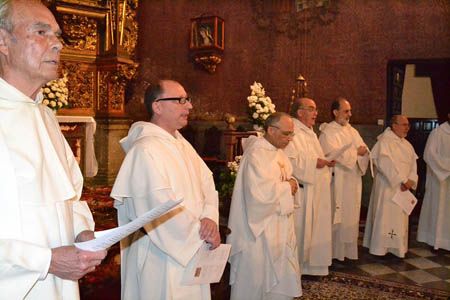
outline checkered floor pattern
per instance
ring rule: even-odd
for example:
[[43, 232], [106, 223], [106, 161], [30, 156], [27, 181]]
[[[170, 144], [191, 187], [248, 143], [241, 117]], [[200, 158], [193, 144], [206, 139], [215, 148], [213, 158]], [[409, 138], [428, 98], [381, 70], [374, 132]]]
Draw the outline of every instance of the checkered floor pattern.
[[[389, 253], [383, 257], [371, 255], [366, 247], [359, 246], [359, 260], [349, 260], [347, 259], [343, 262], [334, 259], [330, 270], [338, 272], [367, 276], [383, 280], [393, 281], [408, 284], [447, 291], [450, 292], [450, 251], [440, 249], [436, 251], [429, 245], [415, 241], [415, 232], [410, 235], [409, 248], [405, 258], [399, 258]], [[362, 241], [362, 233], [359, 240]]]

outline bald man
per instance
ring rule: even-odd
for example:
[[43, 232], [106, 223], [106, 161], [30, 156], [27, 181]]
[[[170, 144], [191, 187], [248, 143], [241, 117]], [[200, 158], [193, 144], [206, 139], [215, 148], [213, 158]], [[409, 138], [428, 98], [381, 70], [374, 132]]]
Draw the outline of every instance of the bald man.
[[382, 256], [389, 252], [399, 257], [403, 258], [408, 248], [408, 215], [403, 211], [401, 207], [391, 200], [397, 192], [415, 189], [418, 181], [417, 168], [416, 161], [418, 157], [415, 152], [413, 147], [405, 138], [409, 130], [409, 123], [407, 117], [402, 115], [395, 115], [391, 120], [391, 127], [388, 127], [378, 138], [377, 142], [372, 150], [371, 156], [377, 171], [374, 179], [366, 224], [364, 236], [363, 246], [368, 248], [371, 254]]
[[318, 112], [314, 100], [307, 98], [298, 98], [292, 105], [291, 112], [294, 122], [295, 135], [292, 142], [286, 147], [285, 152], [289, 158], [293, 167], [293, 174], [300, 184], [300, 189], [296, 195], [299, 205], [295, 210], [295, 221], [299, 258], [302, 275], [327, 275], [332, 258], [331, 227], [331, 195], [330, 191], [331, 175], [331, 169], [335, 163], [326, 159], [316, 134], [313, 129]]
[[327, 156], [340, 149], [346, 146], [350, 146], [336, 158], [336, 165], [333, 170], [332, 184], [331, 188], [332, 194], [333, 232], [332, 234], [333, 246], [333, 258], [343, 261], [345, 258], [354, 259], [358, 258], [358, 247], [359, 224], [362, 190], [362, 177], [367, 170], [369, 159], [368, 149], [357, 130], [351, 126], [349, 122], [352, 115], [352, 108], [348, 100], [343, 98], [339, 98], [332, 103], [331, 110], [334, 121], [320, 126], [321, 133], [319, 139], [324, 152]]
[[294, 207], [294, 196], [298, 189], [297, 181], [292, 177], [292, 168], [288, 158], [283, 151], [294, 135], [294, 127], [291, 116], [278, 112], [269, 116], [265, 123], [265, 134], [261, 137], [253, 137], [243, 140], [244, 152], [238, 172], [232, 198], [228, 226], [231, 230], [231, 234], [227, 238], [227, 243], [232, 245], [230, 259], [231, 269], [230, 274], [231, 300], [286, 300], [301, 296], [300, 272], [297, 257], [297, 245], [295, 236], [293, 215]]

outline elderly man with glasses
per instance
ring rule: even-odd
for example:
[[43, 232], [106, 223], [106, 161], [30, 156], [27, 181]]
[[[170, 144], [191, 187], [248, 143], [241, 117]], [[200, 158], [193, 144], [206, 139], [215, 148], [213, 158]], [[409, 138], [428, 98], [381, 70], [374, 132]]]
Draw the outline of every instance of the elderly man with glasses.
[[[321, 133], [319, 139], [325, 154], [328, 157], [334, 153], [336, 157], [336, 164], [333, 170], [332, 185], [331, 184], [332, 196], [332, 239], [333, 243], [332, 252], [332, 257], [342, 261], [346, 258], [356, 260], [358, 257], [358, 243], [359, 225], [362, 190], [362, 177], [365, 173], [367, 169], [369, 161], [369, 153], [366, 145], [357, 130], [351, 126], [349, 122], [352, 115], [352, 109], [350, 103], [344, 98], [340, 97], [331, 104], [331, 111], [334, 121], [327, 124], [325, 123], [320, 126]], [[335, 153], [341, 151], [340, 155]]]
[[409, 122], [407, 117], [402, 115], [394, 115], [391, 120], [391, 127], [386, 128], [384, 132], [377, 137], [377, 142], [373, 148], [371, 154], [376, 170], [370, 200], [364, 235], [363, 246], [369, 248], [369, 252], [374, 255], [383, 256], [389, 252], [403, 259], [408, 249], [408, 214], [396, 203], [392, 200], [398, 192], [416, 188], [418, 180], [416, 161], [418, 157], [415, 152], [413, 146], [405, 139], [409, 131]]
[[265, 135], [260, 137], [251, 137], [243, 140], [244, 153], [239, 167], [232, 198], [228, 227], [232, 230], [226, 241], [232, 245], [230, 260], [231, 266], [230, 276], [231, 294], [231, 300], [292, 299], [301, 295], [300, 272], [297, 257], [297, 245], [295, 236], [293, 215], [294, 207], [294, 196], [298, 189], [297, 181], [292, 177], [292, 168], [288, 158], [282, 150], [289, 144], [294, 134], [294, 127], [291, 117], [284, 113], [274, 113], [265, 122]]
[[291, 108], [291, 115], [294, 119], [294, 127], [295, 135], [292, 141], [285, 150], [293, 166], [293, 174], [300, 184], [300, 189], [296, 195], [299, 205], [295, 210], [295, 222], [298, 245], [298, 254], [302, 275], [328, 275], [328, 268], [331, 264], [331, 205], [330, 186], [331, 176], [330, 167], [334, 167], [334, 162], [326, 159], [316, 134], [313, 129], [318, 112], [314, 100], [307, 98], [299, 98], [294, 101]]
[[210, 285], [182, 285], [181, 280], [187, 265], [200, 247], [207, 243], [212, 251], [221, 244], [218, 228], [218, 195], [214, 185], [212, 173], [193, 148], [182, 136], [178, 130], [187, 125], [189, 113], [193, 106], [183, 87], [177, 81], [163, 80], [156, 85], [150, 87], [146, 90], [144, 102], [150, 118], [150, 122], [136, 122], [131, 126], [128, 136], [121, 140], [122, 147], [127, 154], [119, 172], [111, 194], [115, 201], [120, 226], [127, 223], [149, 210], [169, 200], [183, 200], [179, 207], [155, 221], [146, 225], [143, 230], [137, 232], [126, 243], [122, 242], [122, 299], [210, 299]]

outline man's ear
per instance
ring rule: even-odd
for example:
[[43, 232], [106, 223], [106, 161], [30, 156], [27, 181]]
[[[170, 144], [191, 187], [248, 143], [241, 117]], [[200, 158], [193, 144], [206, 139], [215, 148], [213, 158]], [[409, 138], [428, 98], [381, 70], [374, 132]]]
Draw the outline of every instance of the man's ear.
[[338, 114], [338, 110], [334, 109], [333, 112], [334, 117], [336, 118]]
[[8, 56], [9, 49], [7, 43], [7, 42], [10, 38], [10, 34], [4, 29], [0, 29], [0, 53], [1, 53], [6, 56], [7, 54]]
[[152, 108], [154, 116], [155, 115], [159, 115], [161, 112], [161, 107], [159, 102], [154, 101], [152, 104]]

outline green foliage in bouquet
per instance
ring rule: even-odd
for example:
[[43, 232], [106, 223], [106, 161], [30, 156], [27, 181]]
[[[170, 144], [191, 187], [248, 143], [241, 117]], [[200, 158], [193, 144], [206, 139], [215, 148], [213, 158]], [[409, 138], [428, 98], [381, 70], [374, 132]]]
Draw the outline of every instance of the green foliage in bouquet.
[[227, 167], [227, 169], [220, 173], [219, 179], [219, 183], [218, 187], [219, 197], [222, 199], [231, 199], [236, 178], [239, 167], [239, 164], [242, 156], [236, 156], [234, 161], [232, 162], [228, 162]]

